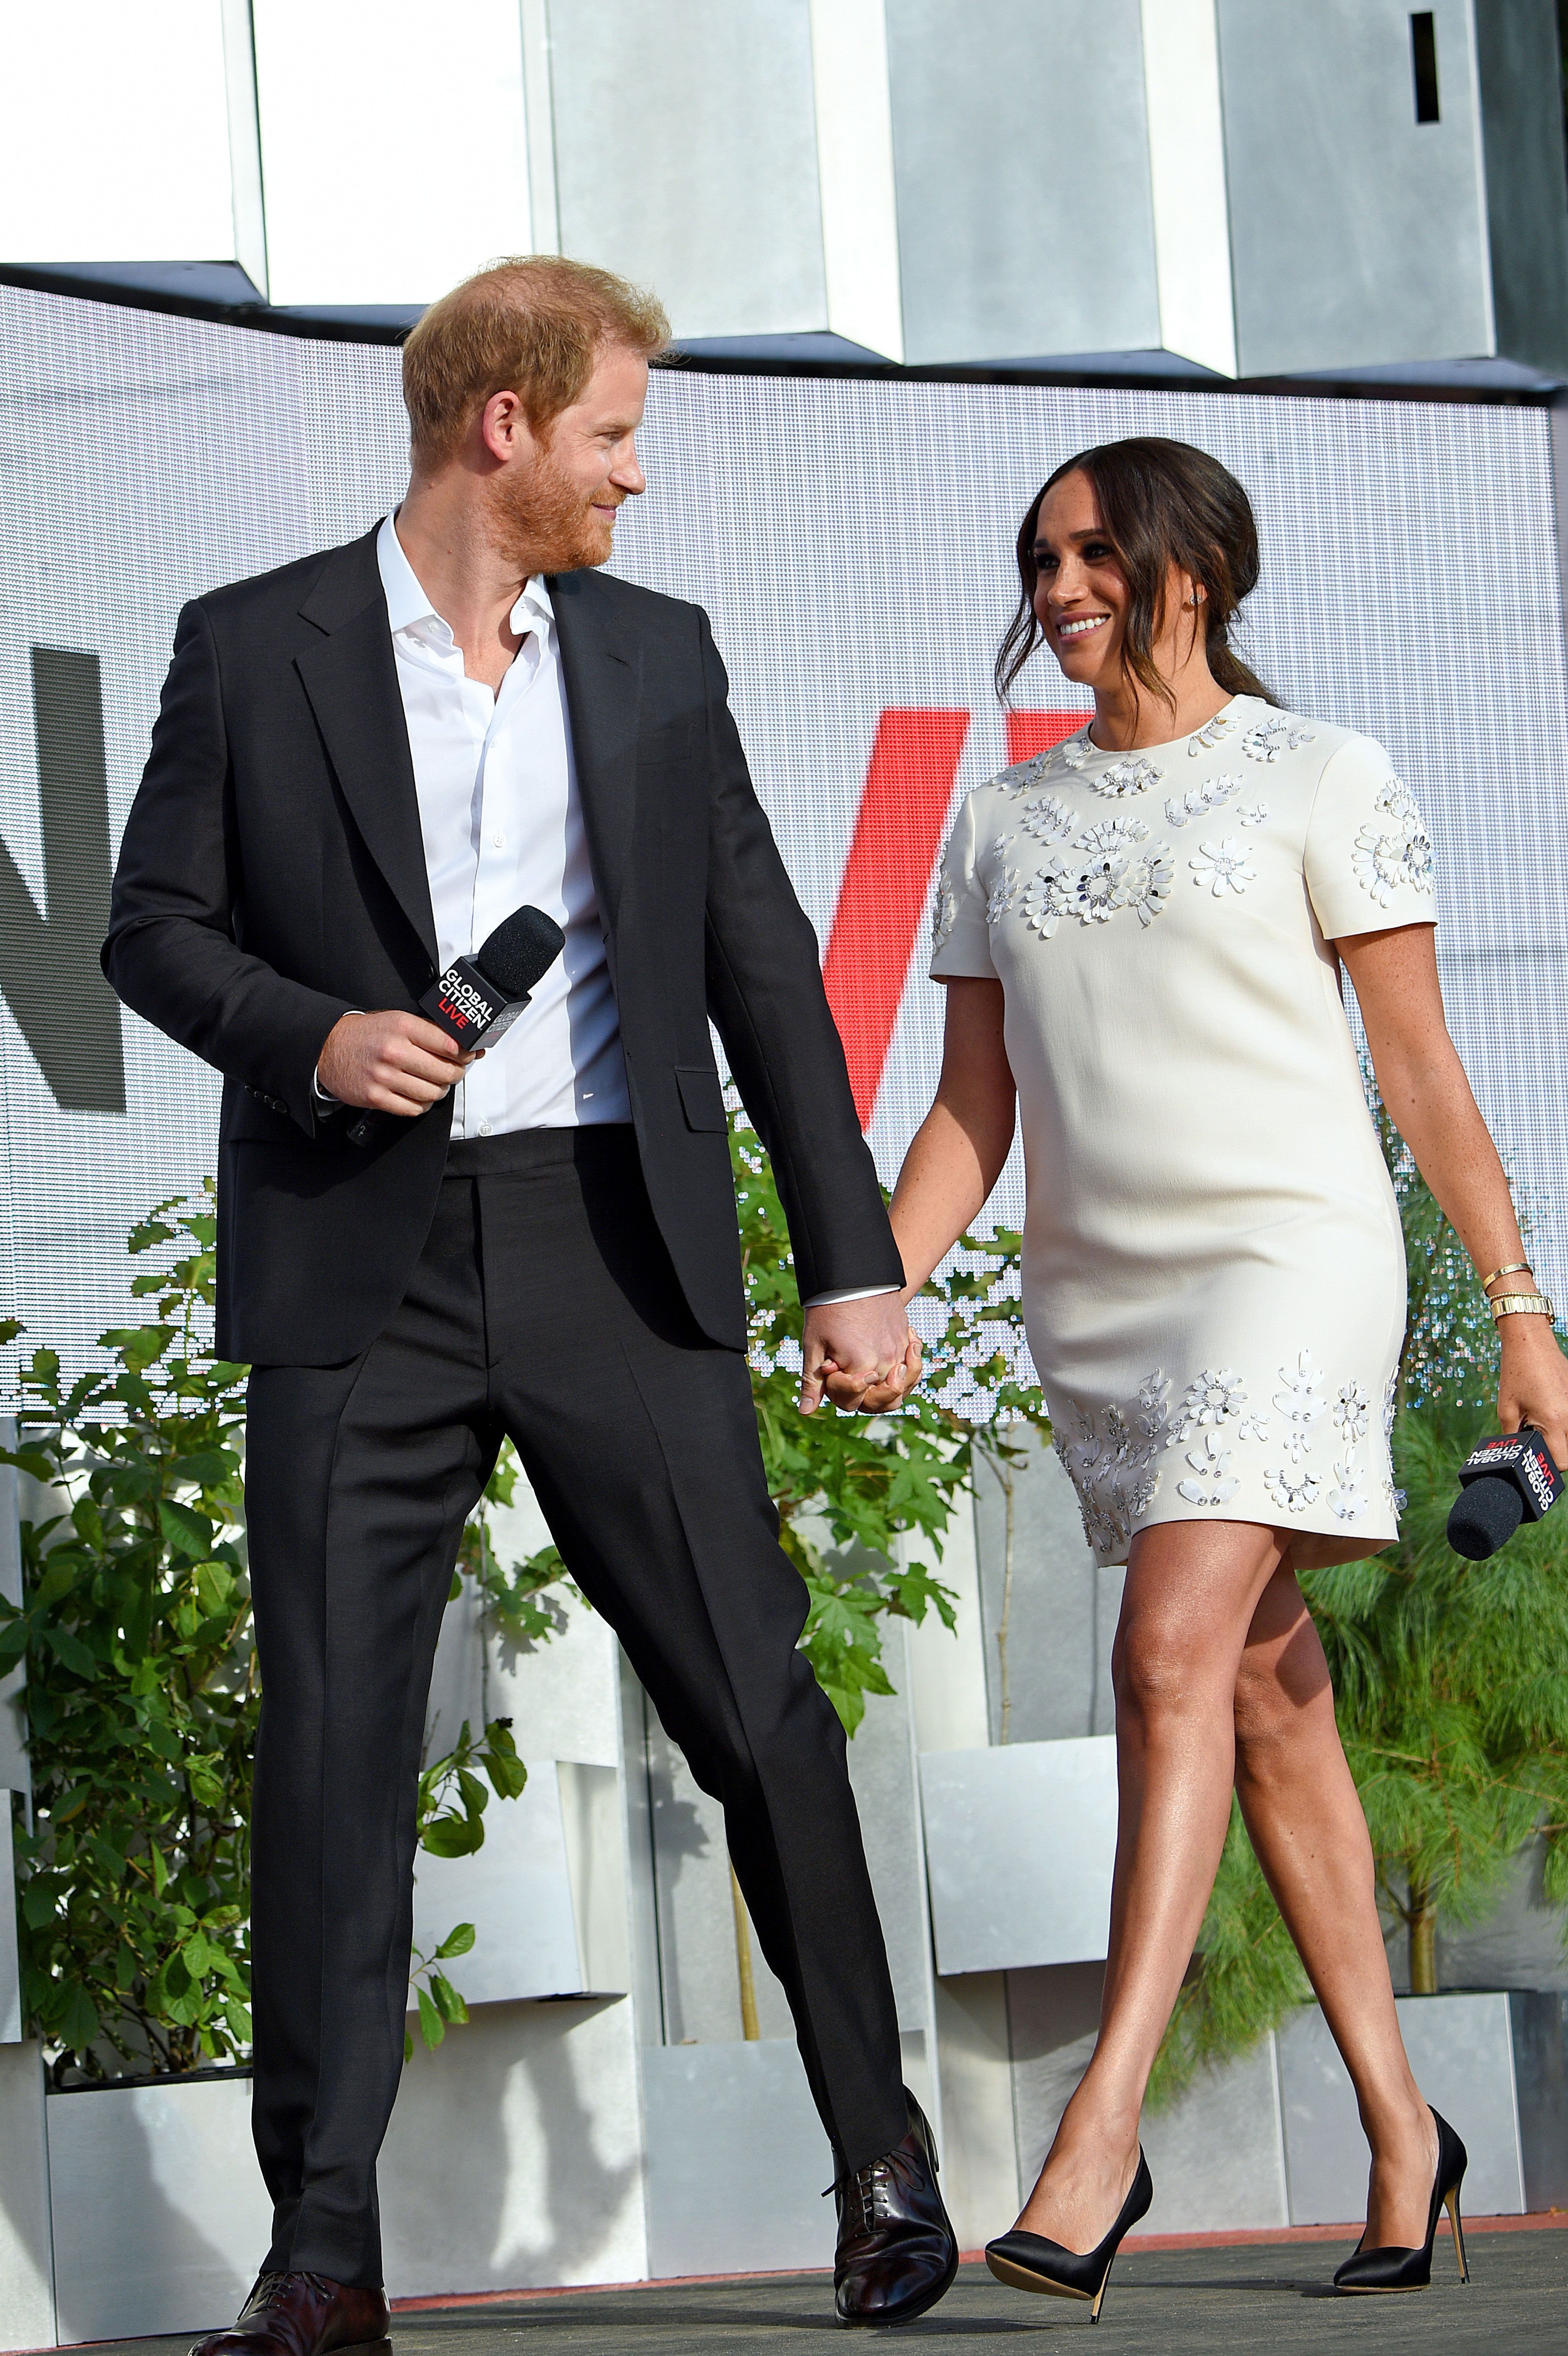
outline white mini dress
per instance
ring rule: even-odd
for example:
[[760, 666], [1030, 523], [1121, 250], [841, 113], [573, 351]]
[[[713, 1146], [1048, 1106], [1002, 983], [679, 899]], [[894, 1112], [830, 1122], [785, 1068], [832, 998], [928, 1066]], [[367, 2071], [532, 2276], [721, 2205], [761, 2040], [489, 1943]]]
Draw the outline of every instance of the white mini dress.
[[1300, 1564], [1371, 1553], [1398, 1534], [1388, 1435], [1405, 1315], [1405, 1267], [1398, 1209], [1366, 1101], [1331, 940], [1435, 919], [1431, 847], [1414, 799], [1372, 740], [1241, 696], [1195, 734], [1122, 756], [1097, 751], [1085, 730], [971, 792], [952, 826], [939, 878], [932, 976], [1000, 979], [1027, 1170], [1022, 1294], [1028, 1340], [1090, 1543], [1101, 1566], [1124, 1564], [1133, 1535], [1152, 1523], [1208, 1519], [1260, 1523], [1301, 1534]]

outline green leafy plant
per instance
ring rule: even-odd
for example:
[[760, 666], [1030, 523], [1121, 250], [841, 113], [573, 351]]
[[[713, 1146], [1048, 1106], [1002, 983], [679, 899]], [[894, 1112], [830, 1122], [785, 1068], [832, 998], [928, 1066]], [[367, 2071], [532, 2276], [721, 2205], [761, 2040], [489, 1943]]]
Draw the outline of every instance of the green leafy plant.
[[[1380, 1125], [1399, 1201], [1410, 1272], [1410, 1319], [1396, 1384], [1395, 1476], [1406, 1494], [1398, 1542], [1375, 1557], [1301, 1576], [1333, 1675], [1339, 1730], [1368, 1818], [1389, 1936], [1404, 1936], [1412, 1992], [1437, 1992], [1437, 1923], [1469, 1923], [1483, 1916], [1522, 1846], [1541, 1839], [1546, 1895], [1560, 1905], [1568, 1898], [1568, 1522], [1556, 1515], [1524, 1528], [1491, 1561], [1471, 1564], [1447, 1547], [1444, 1525], [1464, 1456], [1496, 1422], [1497, 1334], [1468, 1259], [1392, 1128], [1380, 1111]], [[1311, 1993], [1236, 1815], [1190, 1972], [1157, 2062], [1152, 2094], [1168, 2100], [1200, 2066], [1238, 2055]]]
[[[23, 1605], [0, 1601], [0, 1671], [25, 1658], [32, 1810], [16, 1825], [23, 1998], [29, 2025], [46, 2041], [56, 2083], [187, 2070], [244, 2058], [250, 2042], [247, 1854], [251, 1769], [261, 1698], [245, 1564], [241, 1462], [244, 1367], [214, 1359], [202, 1342], [214, 1293], [215, 1217], [210, 1183], [199, 1202], [170, 1197], [131, 1231], [128, 1251], [154, 1263], [133, 1280], [133, 1295], [154, 1303], [150, 1321], [101, 1336], [110, 1365], [65, 1385], [55, 1352], [38, 1347], [24, 1372], [20, 1444], [1, 1454], [35, 1485], [37, 1509], [22, 1518]], [[486, 1790], [515, 1797], [527, 1774], [503, 1719], [426, 1767], [419, 1784], [419, 1842], [433, 1855], [463, 1855], [482, 1844]], [[467, 2018], [460, 1993], [435, 1965], [473, 1947], [473, 1925], [460, 1923], [415, 1970], [423, 2033]], [[504, 1472], [464, 1537], [470, 1555], [487, 1544], [488, 1510], [506, 1487]], [[14, 1340], [25, 1330], [15, 1319], [0, 1322], [0, 1339]]]
[[[520, 1796], [527, 1783], [527, 1768], [516, 1753], [510, 1718], [489, 1720], [477, 1741], [466, 1719], [452, 1751], [426, 1765], [418, 1780], [417, 1810], [420, 1846], [432, 1855], [452, 1858], [471, 1854], [484, 1844], [484, 1815], [491, 1792], [507, 1800]], [[461, 1993], [437, 1965], [471, 1951], [477, 1941], [474, 1924], [462, 1922], [448, 1932], [428, 1956], [415, 1947], [412, 1975], [423, 2041], [432, 2051], [443, 2041], [447, 2027], [467, 2023], [468, 2010]], [[405, 2030], [405, 2061], [413, 2057], [413, 2037]]]
[[951, 1592], [918, 1560], [907, 1560], [901, 1540], [912, 1536], [937, 1555], [958, 1500], [970, 1489], [977, 1451], [1009, 1460], [1022, 1453], [1006, 1435], [1021, 1424], [1049, 1431], [1038, 1388], [1017, 1379], [1014, 1348], [1023, 1323], [1015, 1283], [1018, 1238], [1003, 1233], [986, 1243], [965, 1237], [958, 1271], [925, 1288], [940, 1314], [921, 1389], [894, 1414], [874, 1420], [824, 1405], [807, 1417], [797, 1399], [803, 1323], [783, 1213], [766, 1151], [738, 1108], [731, 1106], [730, 1132], [746, 1287], [753, 1393], [768, 1488], [780, 1517], [782, 1544], [807, 1583], [811, 1604], [800, 1644], [851, 1736], [862, 1722], [867, 1695], [894, 1692], [883, 1661], [881, 1625], [888, 1615], [919, 1622], [933, 1607], [950, 1630], [955, 1623]]
[[[38, 1509], [22, 1520], [23, 1607], [0, 1604], [0, 1666], [25, 1657], [33, 1817], [16, 1829], [23, 1997], [29, 2021], [54, 2051], [55, 2078], [190, 2068], [242, 2053], [250, 2036], [245, 1844], [250, 1765], [259, 1704], [242, 1538], [239, 1449], [243, 1368], [213, 1359], [199, 1344], [200, 1314], [211, 1299], [215, 1220], [209, 1194], [199, 1205], [171, 1197], [131, 1231], [130, 1253], [176, 1258], [136, 1276], [132, 1291], [156, 1303], [151, 1322], [102, 1335], [112, 1364], [63, 1387], [57, 1354], [38, 1347], [22, 1376], [25, 1422], [19, 1446], [5, 1457], [37, 1485]], [[9, 1340], [25, 1330], [12, 1319], [0, 1329]]]

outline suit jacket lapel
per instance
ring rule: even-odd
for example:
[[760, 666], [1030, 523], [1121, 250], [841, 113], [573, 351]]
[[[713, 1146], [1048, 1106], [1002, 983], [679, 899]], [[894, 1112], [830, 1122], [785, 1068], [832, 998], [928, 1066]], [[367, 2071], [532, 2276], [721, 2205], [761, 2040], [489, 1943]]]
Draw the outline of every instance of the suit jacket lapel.
[[370, 853], [435, 965], [437, 948], [413, 766], [373, 532], [331, 555], [299, 610], [324, 636], [295, 659], [339, 785]]
[[638, 727], [641, 677], [640, 650], [623, 637], [604, 609], [605, 602], [596, 573], [586, 571], [551, 578], [548, 583], [556, 619], [579, 794], [596, 888], [607, 930], [615, 925], [630, 863], [636, 805]]

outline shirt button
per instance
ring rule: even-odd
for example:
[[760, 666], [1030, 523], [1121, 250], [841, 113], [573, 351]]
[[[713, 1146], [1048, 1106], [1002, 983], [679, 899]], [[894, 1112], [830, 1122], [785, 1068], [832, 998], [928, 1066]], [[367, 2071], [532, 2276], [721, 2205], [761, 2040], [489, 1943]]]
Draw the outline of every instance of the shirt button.
[[489, 1137], [492, 1133], [492, 1124], [488, 1120], [482, 1120], [478, 1127], [478, 1134], [482, 1137]]
[[505, 840], [504, 833], [498, 831], [492, 835], [493, 846], [499, 849], [504, 848]]

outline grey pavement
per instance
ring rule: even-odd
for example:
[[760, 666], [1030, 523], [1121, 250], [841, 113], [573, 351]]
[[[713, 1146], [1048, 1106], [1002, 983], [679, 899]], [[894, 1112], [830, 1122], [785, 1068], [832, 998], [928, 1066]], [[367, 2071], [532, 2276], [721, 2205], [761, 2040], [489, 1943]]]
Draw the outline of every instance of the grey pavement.
[[[1471, 2237], [1472, 2285], [1460, 2286], [1445, 2234], [1438, 2241], [1431, 2291], [1402, 2297], [1339, 2298], [1328, 2289], [1332, 2272], [1351, 2244], [1316, 2242], [1138, 2253], [1119, 2261], [1092, 2343], [1093, 2356], [1125, 2349], [1185, 2356], [1185, 2352], [1369, 2349], [1391, 2356], [1541, 2356], [1568, 2347], [1568, 2230], [1477, 2233]], [[577, 2292], [400, 2312], [394, 2319], [394, 2356], [733, 2356], [768, 2349], [806, 2356], [854, 2345], [832, 2319], [830, 2280], [819, 2275]], [[1058, 2347], [1092, 2328], [1085, 2306], [1009, 2291], [971, 2265], [939, 2308], [897, 2337], [913, 2356], [923, 2344], [946, 2352], [1054, 2335]], [[188, 2338], [114, 2343], [111, 2356], [183, 2356]]]

